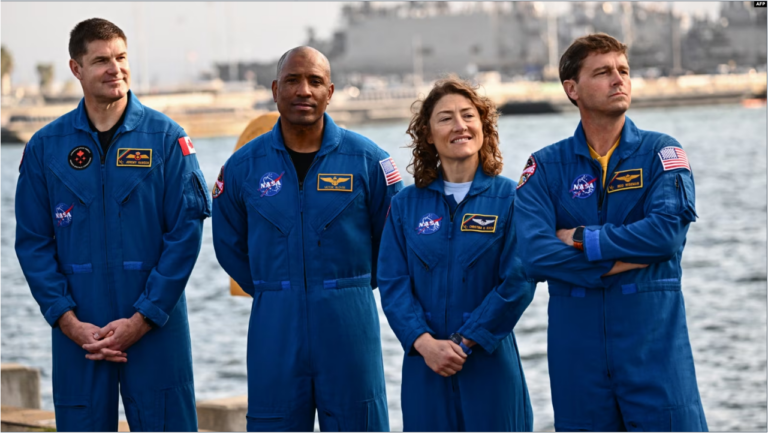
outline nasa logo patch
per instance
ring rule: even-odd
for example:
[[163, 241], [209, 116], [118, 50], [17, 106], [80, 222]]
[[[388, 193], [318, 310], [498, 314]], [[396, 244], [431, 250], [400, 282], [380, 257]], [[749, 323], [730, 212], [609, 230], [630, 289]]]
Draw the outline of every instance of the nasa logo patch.
[[54, 213], [57, 223], [57, 227], [66, 227], [71, 225], [73, 217], [71, 213], [74, 207], [74, 203], [70, 205], [63, 203], [59, 203], [55, 208]]
[[265, 196], [270, 197], [275, 195], [280, 192], [282, 187], [282, 183], [281, 179], [284, 175], [284, 171], [279, 174], [272, 172], [268, 172], [262, 176], [260, 180], [259, 189], [261, 193], [261, 198]]
[[572, 193], [572, 198], [585, 199], [589, 197], [594, 193], [595, 189], [595, 184], [596, 178], [589, 174], [584, 174], [577, 177], [573, 182], [570, 190], [568, 191]]
[[68, 161], [70, 166], [75, 169], [80, 170], [87, 168], [93, 160], [93, 154], [91, 150], [86, 146], [78, 146], [71, 150], [68, 156]]
[[432, 234], [436, 232], [440, 229], [442, 217], [438, 217], [437, 214], [429, 213], [421, 217], [417, 229], [417, 234], [423, 234], [427, 235]]

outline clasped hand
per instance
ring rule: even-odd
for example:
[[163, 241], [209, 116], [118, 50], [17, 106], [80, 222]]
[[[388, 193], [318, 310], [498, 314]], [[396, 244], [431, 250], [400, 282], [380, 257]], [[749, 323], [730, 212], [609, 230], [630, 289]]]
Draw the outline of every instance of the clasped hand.
[[[434, 339], [429, 333], [424, 333], [415, 340], [414, 347], [424, 358], [426, 364], [436, 373], [444, 377], [449, 377], [461, 371], [466, 360], [467, 356], [460, 346], [449, 340], [440, 340]], [[470, 347], [475, 344], [472, 340], [465, 340], [464, 344]]]
[[128, 319], [118, 319], [101, 328], [92, 324], [78, 320], [73, 311], [68, 311], [59, 320], [59, 326], [64, 334], [89, 353], [85, 357], [91, 360], [103, 360], [123, 363], [127, 362], [127, 354], [125, 350], [134, 344], [148, 332], [151, 328], [143, 319], [142, 315], [138, 312]]

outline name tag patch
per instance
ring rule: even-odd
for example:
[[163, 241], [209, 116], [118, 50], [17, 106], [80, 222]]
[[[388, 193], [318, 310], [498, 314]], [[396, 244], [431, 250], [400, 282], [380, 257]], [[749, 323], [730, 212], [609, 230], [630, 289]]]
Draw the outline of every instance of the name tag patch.
[[469, 214], [465, 214], [462, 219], [461, 231], [466, 232], [496, 233], [495, 232], [497, 225], [498, 216], [492, 215]]
[[353, 192], [353, 174], [324, 174], [318, 174], [317, 191], [338, 191]]
[[632, 170], [627, 170], [616, 172], [609, 183], [607, 189], [608, 193], [632, 189], [639, 189], [643, 188], [643, 182], [642, 169], [630, 169]]
[[148, 168], [152, 166], [152, 149], [121, 148], [117, 151], [117, 161], [116, 165], [119, 167], [141, 167]]

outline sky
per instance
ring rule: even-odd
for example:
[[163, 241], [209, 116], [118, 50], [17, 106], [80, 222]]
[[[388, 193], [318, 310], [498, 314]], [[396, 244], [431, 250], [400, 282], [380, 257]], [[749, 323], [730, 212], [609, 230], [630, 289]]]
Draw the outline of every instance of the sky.
[[[312, 27], [320, 39], [326, 39], [342, 25], [341, 12], [343, 2], [90, 2], [0, 2], [0, 41], [13, 55], [15, 65], [12, 80], [14, 84], [27, 85], [37, 83], [36, 63], [49, 62], [55, 64], [55, 81], [72, 80], [68, 65], [69, 56], [67, 47], [70, 29], [78, 22], [91, 17], [100, 17], [112, 21], [126, 32], [134, 85], [147, 76], [150, 84], [164, 86], [195, 81], [202, 70], [211, 70], [214, 62], [237, 61], [274, 61], [285, 51], [307, 41], [307, 28]], [[672, 4], [675, 10], [687, 13], [705, 13], [714, 18], [719, 8], [718, 2], [677, 2]], [[566, 3], [543, 3], [547, 10], [562, 12], [569, 10]], [[456, 9], [465, 2], [451, 4]]]

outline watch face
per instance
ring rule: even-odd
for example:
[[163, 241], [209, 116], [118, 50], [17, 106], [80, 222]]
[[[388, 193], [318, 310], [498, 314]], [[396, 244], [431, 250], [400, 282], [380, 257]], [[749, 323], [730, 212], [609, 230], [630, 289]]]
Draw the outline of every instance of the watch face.
[[583, 227], [579, 227], [577, 228], [576, 228], [573, 234], [572, 239], [574, 242], [583, 243], [584, 235], [584, 229]]

